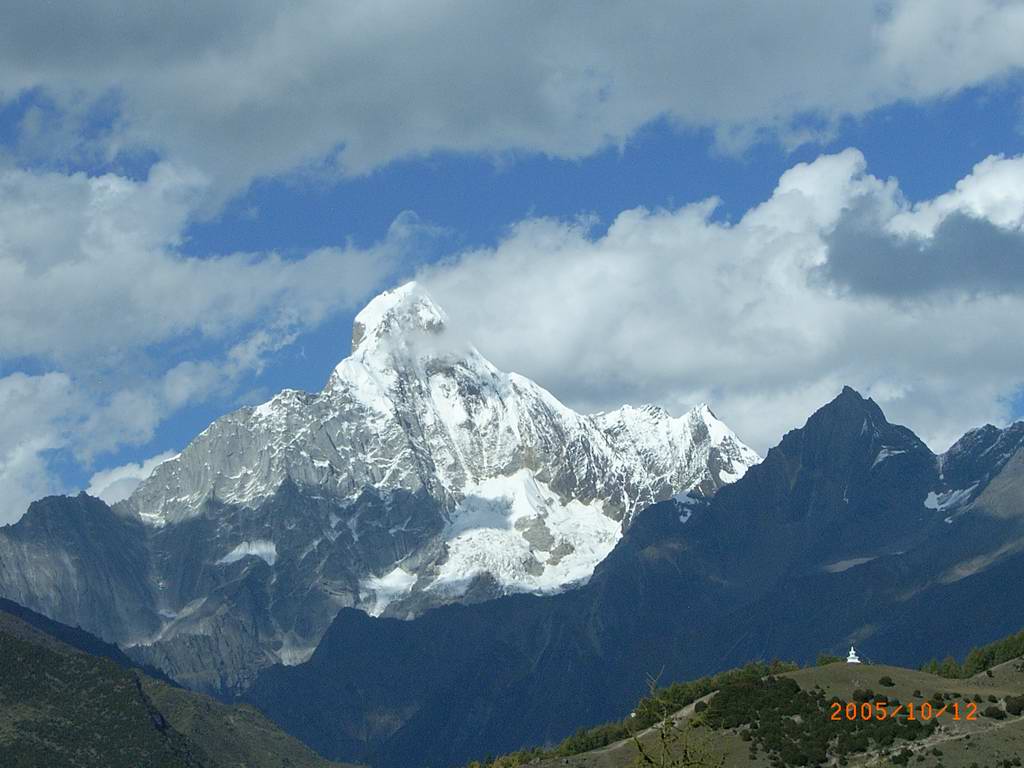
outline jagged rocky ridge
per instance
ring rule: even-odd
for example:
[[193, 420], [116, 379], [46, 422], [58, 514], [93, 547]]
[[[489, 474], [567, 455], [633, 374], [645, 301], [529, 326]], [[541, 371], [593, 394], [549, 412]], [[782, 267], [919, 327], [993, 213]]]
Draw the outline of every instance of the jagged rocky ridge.
[[578, 728], [626, 716], [653, 674], [663, 683], [694, 678], [760, 658], [812, 661], [819, 652], [845, 653], [851, 643], [874, 661], [911, 667], [946, 652], [958, 654], [1024, 627], [1024, 607], [1018, 588], [1024, 576], [1024, 422], [1001, 430], [988, 426], [968, 433], [942, 456], [936, 456], [908, 429], [888, 423], [878, 406], [848, 388], [770, 451], [764, 461], [709, 500], [690, 498], [660, 502], [642, 513], [584, 588], [552, 596], [517, 595], [470, 606], [445, 606], [408, 622], [371, 618], [352, 610], [342, 610], [308, 663], [265, 670], [249, 693], [251, 702], [322, 753], [388, 768], [412, 764], [451, 765], [525, 746], [557, 742]]
[[703, 405], [676, 419], [653, 405], [582, 416], [525, 377], [500, 371], [449, 329], [445, 313], [414, 283], [376, 297], [355, 319], [351, 355], [338, 365], [319, 394], [287, 390], [260, 406], [241, 409], [214, 422], [177, 456], [160, 465], [129, 498], [110, 509], [95, 499], [52, 498], [36, 503], [18, 524], [0, 530], [0, 595], [133, 648], [130, 652], [191, 686], [221, 692], [243, 689], [262, 666], [306, 659], [339, 609], [345, 607], [406, 618], [448, 601], [473, 602], [512, 592], [553, 593], [584, 583], [643, 507], [678, 494], [709, 495], [740, 476], [760, 459]]

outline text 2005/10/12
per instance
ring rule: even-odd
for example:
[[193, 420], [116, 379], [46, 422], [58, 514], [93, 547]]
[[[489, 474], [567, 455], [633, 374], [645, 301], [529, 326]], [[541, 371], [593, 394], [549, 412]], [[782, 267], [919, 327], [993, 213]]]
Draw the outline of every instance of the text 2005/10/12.
[[860, 703], [852, 702], [845, 704], [838, 702], [831, 702], [831, 721], [848, 720], [886, 720], [902, 715], [905, 720], [914, 720], [927, 721], [941, 717], [950, 717], [954, 720], [977, 720], [977, 703], [965, 702], [962, 706], [959, 702], [938, 706], [926, 701], [919, 704], [913, 702], [895, 705], [885, 702], [866, 702]]

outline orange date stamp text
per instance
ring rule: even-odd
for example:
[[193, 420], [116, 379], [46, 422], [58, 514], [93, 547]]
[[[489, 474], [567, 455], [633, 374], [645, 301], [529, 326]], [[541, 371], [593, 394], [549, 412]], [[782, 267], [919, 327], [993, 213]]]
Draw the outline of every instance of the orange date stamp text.
[[978, 720], [977, 704], [973, 702], [955, 702], [939, 706], [927, 701], [919, 703], [911, 702], [896, 705], [885, 702], [851, 702], [844, 704], [837, 700], [830, 703], [831, 713], [830, 719], [834, 721], [849, 720], [873, 720], [882, 721], [899, 717], [909, 721], [928, 721], [942, 717], [949, 717], [956, 721], [963, 720]]

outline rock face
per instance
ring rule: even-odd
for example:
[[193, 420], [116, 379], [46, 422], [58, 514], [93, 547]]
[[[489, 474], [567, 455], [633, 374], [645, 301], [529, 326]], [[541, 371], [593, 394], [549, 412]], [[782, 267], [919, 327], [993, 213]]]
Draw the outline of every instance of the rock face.
[[309, 662], [265, 670], [248, 693], [251, 702], [323, 754], [390, 768], [409, 764], [454, 765], [527, 746], [557, 742], [580, 727], [625, 717], [654, 674], [664, 685], [761, 659], [812, 661], [819, 652], [845, 653], [853, 642], [867, 660], [912, 666], [1011, 634], [1024, 625], [1024, 606], [1017, 588], [1024, 576], [1024, 424], [971, 431], [943, 456], [935, 456], [910, 430], [888, 423], [877, 405], [847, 388], [769, 452], [765, 460], [710, 499], [688, 497], [659, 503], [640, 514], [585, 587], [553, 596], [514, 595], [476, 605], [442, 607], [410, 621], [374, 620], [352, 609], [341, 611]]
[[[240, 409], [212, 423], [177, 456], [159, 465], [126, 501], [96, 513], [118, 531], [102, 535], [127, 563], [116, 568], [89, 536], [65, 546], [60, 522], [40, 526], [44, 508], [34, 508], [16, 525], [0, 531], [0, 549], [12, 565], [0, 565], [0, 593], [42, 612], [132, 647], [132, 653], [193, 687], [222, 692], [242, 690], [260, 667], [306, 659], [337, 612], [344, 606], [406, 619], [444, 602], [474, 602], [513, 592], [553, 593], [584, 584], [643, 507], [678, 494], [710, 495], [760, 460], [704, 405], [677, 419], [652, 405], [593, 415], [578, 414], [523, 376], [501, 372], [450, 329], [444, 312], [414, 283], [374, 298], [353, 323], [352, 353], [335, 368], [321, 393], [286, 390], [260, 406]], [[104, 505], [81, 497], [46, 501], [68, 518]], [[126, 593], [111, 603], [103, 581]]]

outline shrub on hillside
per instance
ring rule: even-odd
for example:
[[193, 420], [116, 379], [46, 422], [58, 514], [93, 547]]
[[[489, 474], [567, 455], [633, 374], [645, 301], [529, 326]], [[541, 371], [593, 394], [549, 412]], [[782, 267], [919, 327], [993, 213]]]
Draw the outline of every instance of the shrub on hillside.
[[1007, 696], [1005, 703], [1007, 713], [1018, 717], [1024, 710], [1024, 695], [1019, 696]]
[[905, 748], [891, 758], [891, 762], [895, 765], [907, 765], [913, 753], [908, 749]]

